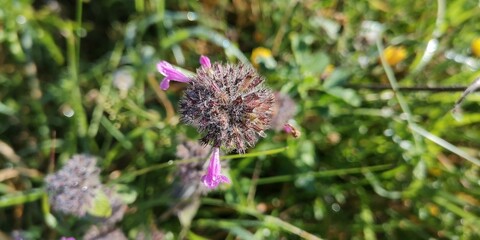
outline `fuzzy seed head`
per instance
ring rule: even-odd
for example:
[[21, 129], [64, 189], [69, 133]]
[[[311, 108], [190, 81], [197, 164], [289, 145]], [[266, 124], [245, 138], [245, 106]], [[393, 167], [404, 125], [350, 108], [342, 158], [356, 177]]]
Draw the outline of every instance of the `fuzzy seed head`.
[[47, 191], [52, 208], [56, 211], [81, 217], [85, 215], [91, 206], [97, 190], [101, 187], [100, 179], [99, 177], [100, 169], [96, 165], [97, 160], [90, 155], [74, 155], [61, 169], [53, 174], [47, 176], [45, 180], [46, 182]]
[[180, 104], [181, 121], [196, 127], [202, 135], [201, 142], [218, 147], [222, 146], [229, 151], [234, 150], [243, 154], [246, 149], [255, 145], [259, 136], [265, 137], [264, 131], [270, 127], [274, 97], [273, 93], [264, 87], [264, 78], [258, 75], [251, 66], [243, 64], [225, 64], [215, 63], [208, 67], [203, 66], [197, 69], [197, 74], [190, 83]]

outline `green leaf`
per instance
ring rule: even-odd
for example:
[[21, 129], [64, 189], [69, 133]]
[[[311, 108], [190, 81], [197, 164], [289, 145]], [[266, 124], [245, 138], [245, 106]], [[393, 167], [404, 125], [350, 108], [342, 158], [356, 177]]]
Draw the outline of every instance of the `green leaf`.
[[58, 225], [58, 221], [57, 220], [51, 213], [48, 213], [44, 215], [44, 218], [47, 225], [48, 226], [52, 228], [54, 228]]
[[334, 87], [334, 88], [325, 89], [326, 92], [331, 95], [337, 97], [341, 99], [347, 103], [351, 105], [356, 107], [360, 106], [361, 100], [361, 99], [354, 90], [350, 89], [346, 89], [338, 87]]
[[134, 203], [138, 195], [137, 191], [136, 191], [127, 185], [121, 184], [116, 184], [114, 187], [117, 194], [120, 199], [126, 204], [129, 204]]
[[196, 198], [189, 201], [183, 206], [179, 209], [177, 214], [180, 222], [183, 227], [189, 227], [191, 224], [194, 217], [195, 217], [200, 206], [200, 199]]
[[310, 75], [319, 76], [322, 74], [329, 63], [329, 57], [323, 52], [316, 52], [309, 54], [311, 53], [306, 54], [300, 62], [301, 66], [301, 69], [304, 74]]
[[14, 115], [16, 111], [10, 107], [1, 102], [0, 103], [0, 114], [3, 114], [7, 115], [12, 116]]
[[340, 86], [345, 82], [347, 81], [350, 76], [350, 73], [344, 70], [338, 69], [336, 69], [325, 81], [323, 85], [325, 89], [332, 88]]

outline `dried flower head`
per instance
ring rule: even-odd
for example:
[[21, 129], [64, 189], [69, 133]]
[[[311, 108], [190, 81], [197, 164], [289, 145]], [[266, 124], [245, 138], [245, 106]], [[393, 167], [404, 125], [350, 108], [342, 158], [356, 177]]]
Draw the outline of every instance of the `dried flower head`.
[[[211, 146], [207, 145], [203, 145], [197, 142], [198, 141], [185, 140], [181, 140], [181, 143], [177, 145], [176, 150], [176, 157], [179, 159], [191, 159], [195, 158], [199, 159], [203, 159], [207, 157], [211, 151]], [[184, 164], [180, 166], [183, 166], [187, 164]]]
[[134, 79], [131, 71], [125, 68], [124, 69], [120, 69], [114, 72], [113, 77], [113, 85], [118, 89], [121, 91], [127, 91], [132, 87], [134, 83]]
[[215, 147], [223, 146], [228, 150], [236, 150], [242, 154], [249, 147], [254, 146], [260, 136], [265, 137], [264, 130], [269, 129], [272, 112], [271, 108], [274, 101], [273, 93], [263, 86], [264, 78], [258, 75], [251, 66], [243, 64], [223, 64], [215, 63], [211, 65], [202, 63], [202, 67], [197, 69], [197, 75], [191, 79], [190, 85], [186, 90], [184, 96], [180, 102], [181, 121], [196, 127], [203, 136], [200, 140], [206, 144], [210, 143]]
[[206, 193], [209, 190], [199, 181], [206, 170], [206, 159], [211, 151], [211, 147], [207, 145], [202, 145], [197, 142], [191, 141], [185, 141], [177, 146], [177, 151], [176, 156], [180, 159], [188, 159], [197, 158], [200, 160], [193, 162], [187, 163], [179, 165], [176, 174], [180, 178], [177, 186], [175, 189], [175, 195], [182, 199], [187, 199], [195, 195], [198, 196]]
[[81, 217], [85, 215], [91, 206], [96, 193], [101, 186], [99, 177], [100, 169], [96, 165], [97, 160], [90, 155], [74, 155], [65, 165], [64, 167], [55, 173], [47, 176], [45, 180], [47, 187], [47, 191], [52, 208], [56, 211]]
[[126, 240], [128, 239], [125, 235], [120, 229], [109, 226], [91, 226], [87, 231], [83, 237], [84, 240], [113, 240], [111, 239], [120, 240]]
[[180, 102], [180, 112], [182, 121], [195, 127], [203, 136], [200, 141], [205, 144], [211, 144], [214, 148], [208, 165], [206, 174], [202, 176], [201, 180], [207, 188], [215, 188], [221, 183], [229, 183], [230, 181], [221, 171], [219, 148], [223, 147], [230, 151], [235, 150], [243, 154], [247, 148], [254, 146], [260, 136], [265, 137], [264, 131], [270, 127], [274, 97], [273, 93], [263, 85], [265, 79], [258, 75], [250, 65], [240, 64], [229, 64], [211, 63], [209, 58], [201, 55], [200, 60], [201, 67], [197, 69], [196, 76], [189, 77], [163, 60], [157, 64], [158, 71], [165, 77], [159, 86], [166, 91], [171, 80], [189, 83], [184, 96]]
[[21, 240], [30, 239], [32, 238], [29, 233], [28, 231], [20, 230], [15, 230], [11, 232], [10, 236], [12, 240]]
[[137, 234], [135, 238], [135, 240], [162, 240], [166, 239], [165, 233], [163, 231], [159, 230], [154, 226], [152, 226], [148, 229], [144, 228], [145, 229], [141, 229]]
[[276, 92], [275, 95], [275, 102], [272, 108], [273, 110], [273, 115], [271, 123], [272, 128], [277, 131], [281, 131], [284, 127], [284, 126], [289, 120], [293, 118], [297, 110], [297, 108], [296, 104], [292, 99], [291, 97], [285, 94], [279, 93], [281, 92]]

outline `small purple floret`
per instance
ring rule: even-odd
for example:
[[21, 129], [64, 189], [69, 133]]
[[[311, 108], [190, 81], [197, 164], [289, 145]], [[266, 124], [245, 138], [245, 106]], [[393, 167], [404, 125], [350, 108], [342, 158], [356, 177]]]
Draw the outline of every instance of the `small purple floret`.
[[219, 184], [223, 182], [226, 183], [230, 183], [230, 180], [226, 176], [221, 174], [221, 167], [220, 160], [219, 147], [214, 147], [213, 150], [212, 156], [211, 156], [206, 175], [204, 175], [201, 179], [205, 186], [211, 189], [216, 188]]
[[162, 90], [166, 90], [170, 87], [169, 86], [171, 80], [181, 82], [190, 82], [191, 80], [184, 74], [180, 71], [174, 68], [172, 65], [165, 61], [160, 61], [157, 65], [157, 70], [165, 77], [162, 81], [160, 85]]
[[285, 124], [283, 128], [283, 130], [287, 133], [292, 133], [293, 132], [293, 128], [292, 127], [290, 124]]
[[199, 61], [202, 66], [207, 68], [211, 68], [211, 64], [210, 60], [207, 56], [201, 55], [200, 59]]

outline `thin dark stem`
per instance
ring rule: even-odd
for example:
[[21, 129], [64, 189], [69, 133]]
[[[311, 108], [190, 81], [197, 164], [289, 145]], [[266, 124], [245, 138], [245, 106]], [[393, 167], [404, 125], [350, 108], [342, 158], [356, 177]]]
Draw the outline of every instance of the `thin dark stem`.
[[[414, 86], [410, 87], [398, 87], [398, 90], [402, 91], [413, 92], [418, 92], [422, 91], [429, 92], [462, 92], [466, 90], [468, 86], [442, 86], [438, 87], [420, 86]], [[343, 87], [359, 90], [372, 90], [376, 91], [385, 90], [393, 90], [391, 86], [389, 85], [372, 85], [352, 84], [347, 84]]]

